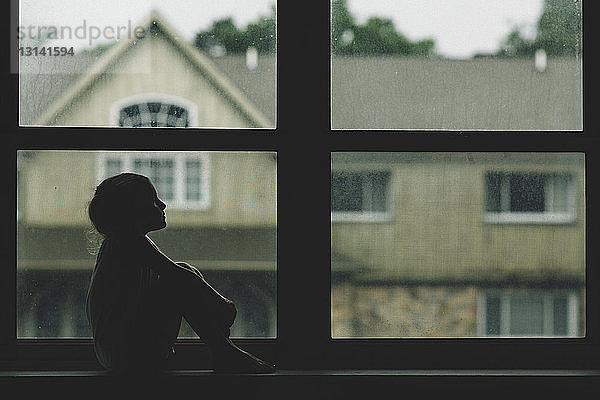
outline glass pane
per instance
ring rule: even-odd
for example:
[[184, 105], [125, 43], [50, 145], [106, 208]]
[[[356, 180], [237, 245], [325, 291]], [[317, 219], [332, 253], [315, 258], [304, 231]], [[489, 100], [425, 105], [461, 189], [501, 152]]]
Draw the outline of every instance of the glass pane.
[[[169, 165], [169, 174], [154, 173], [157, 169], [139, 170], [149, 173], [151, 180], [166, 180], [175, 197], [183, 199], [186, 183], [184, 171], [187, 163], [178, 160], [188, 160], [190, 165], [203, 164], [202, 177], [210, 176], [206, 194], [209, 203], [203, 208], [179, 203], [166, 208], [167, 227], [148, 234], [163, 251], [174, 260], [187, 262], [197, 267], [211, 285], [238, 305], [238, 315], [232, 329], [233, 337], [276, 337], [276, 167], [274, 153], [260, 152], [159, 152], [160, 163], [153, 164], [147, 152], [123, 152], [122, 160], [117, 163], [119, 151], [48, 151], [19, 151], [17, 164], [20, 207], [17, 224], [17, 338], [87, 337], [91, 335], [85, 313], [85, 300], [95, 259], [102, 237], [95, 232], [87, 216], [87, 206], [98, 183], [111, 174], [131, 170], [135, 160], [141, 165]], [[180, 331], [180, 337], [195, 337], [191, 329], [184, 321]], [[109, 164], [103, 169], [105, 160]]]
[[[360, 170], [363, 175], [387, 169], [386, 190], [389, 219], [338, 219], [332, 202], [331, 236], [332, 300], [332, 337], [337, 338], [467, 337], [496, 336], [585, 336], [585, 161], [583, 153], [498, 153], [336, 152], [332, 154], [332, 191], [338, 204], [343, 204], [343, 197], [355, 198], [353, 191], [335, 188], [345, 182], [338, 177], [355, 174]], [[491, 197], [499, 197], [504, 185], [508, 196], [529, 201], [532, 192], [542, 192], [546, 176], [569, 176], [568, 191], [576, 209], [574, 219], [487, 219]], [[504, 177], [521, 177], [518, 184], [511, 184]]]
[[202, 177], [201, 172], [201, 162], [196, 160], [186, 160], [186, 200], [192, 201], [196, 201], [200, 200], [201, 192], [201, 181]]
[[333, 129], [475, 130], [582, 130], [582, 1], [573, 0], [331, 0], [331, 123]]
[[553, 328], [554, 334], [559, 335], [566, 336], [568, 333], [568, 301], [566, 297], [558, 297], [553, 300]]
[[486, 335], [500, 335], [500, 298], [498, 297], [491, 296], [486, 299]]
[[180, 107], [159, 102], [148, 102], [124, 107], [120, 110], [119, 123], [119, 127], [188, 127], [190, 123], [187, 109]]
[[510, 299], [510, 334], [520, 336], [527, 335], [538, 336], [542, 336], [544, 332], [544, 305], [543, 298], [536, 296], [515, 296]]
[[487, 179], [486, 185], [487, 189], [486, 194], [487, 203], [486, 210], [492, 212], [499, 212], [503, 211], [501, 206], [502, 204], [501, 198], [502, 178], [502, 174], [498, 173], [491, 173], [486, 175], [486, 181]]
[[146, 176], [152, 181], [160, 197], [166, 201], [173, 200], [174, 198], [174, 161], [170, 159], [142, 159], [133, 161], [133, 171]]
[[368, 211], [383, 212], [387, 211], [387, 191], [389, 183], [388, 180], [388, 174], [384, 172], [367, 173], [366, 178], [369, 184], [369, 191], [367, 194], [367, 202], [369, 205]]
[[510, 211], [515, 212], [543, 212], [545, 203], [544, 198], [544, 178], [540, 175], [527, 175], [513, 174], [510, 178]]
[[357, 212], [363, 210], [363, 196], [362, 175], [359, 173], [336, 173], [335, 171], [332, 175], [332, 193], [331, 198], [333, 211], [353, 211]]
[[133, 0], [125, 2], [114, 0], [100, 2], [87, 0], [19, 0], [20, 19], [18, 23], [19, 55], [19, 122], [21, 126], [100, 126], [123, 127], [167, 127], [276, 128], [276, 0], [222, 0], [218, 2], [203, 0]]

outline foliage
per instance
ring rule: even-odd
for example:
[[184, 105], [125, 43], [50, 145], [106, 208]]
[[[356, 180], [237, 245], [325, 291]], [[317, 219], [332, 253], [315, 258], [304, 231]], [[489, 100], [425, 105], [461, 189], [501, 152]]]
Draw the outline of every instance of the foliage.
[[[391, 19], [372, 17], [363, 25], [357, 25], [347, 6], [346, 0], [332, 0], [332, 50], [334, 54], [371, 55], [393, 54], [408, 55], [431, 55], [434, 47], [434, 42], [430, 39], [412, 42], [396, 30]], [[259, 53], [265, 53], [274, 52], [276, 48], [276, 25], [275, 8], [273, 5], [271, 14], [248, 25], [244, 31], [237, 27], [232, 18], [225, 18], [215, 21], [208, 30], [197, 33], [194, 40], [194, 45], [205, 52], [212, 53], [218, 48], [222, 48], [224, 52], [233, 54], [245, 52], [248, 47], [255, 47]]]
[[369, 18], [364, 25], [357, 25], [347, 6], [347, 0], [333, 0], [331, 7], [331, 46], [333, 54], [354, 55], [400, 55], [423, 56], [433, 55], [434, 41], [430, 39], [413, 42], [396, 30], [392, 20], [387, 18], [373, 17]]
[[517, 27], [508, 35], [497, 55], [511, 57], [518, 57], [531, 56], [537, 49], [543, 49], [550, 56], [580, 56], [582, 51], [582, 12], [581, 1], [575, 0], [546, 0], [543, 11], [537, 25], [537, 37], [530, 41], [522, 37], [521, 31]]
[[[430, 56], [434, 54], [435, 42], [431, 39], [412, 41], [396, 30], [391, 19], [378, 17], [371, 17], [362, 25], [357, 24], [347, 5], [347, 0], [331, 0], [331, 48], [334, 55], [389, 55]], [[582, 14], [581, 0], [545, 0], [544, 9], [537, 25], [537, 37], [532, 40], [524, 38], [519, 28], [512, 29], [501, 45], [501, 50], [495, 55], [505, 57], [520, 57], [531, 56], [539, 49], [544, 49], [549, 56], [571, 56], [580, 55], [582, 50]], [[275, 7], [273, 6], [270, 15], [262, 17], [257, 21], [248, 25], [245, 29], [238, 28], [232, 18], [225, 18], [215, 21], [208, 30], [197, 33], [193, 44], [200, 49], [209, 52], [216, 47], [222, 47], [226, 53], [244, 53], [248, 47], [255, 47], [260, 54], [276, 51], [276, 26]]]
[[275, 7], [273, 6], [270, 15], [259, 18], [256, 22], [248, 24], [245, 30], [242, 30], [237, 27], [231, 17], [221, 19], [214, 22], [210, 29], [197, 33], [194, 40], [194, 45], [204, 51], [210, 52], [212, 47], [221, 46], [228, 53], [241, 53], [246, 51], [248, 47], [255, 47], [259, 53], [265, 53], [274, 52], [276, 48], [276, 26]]

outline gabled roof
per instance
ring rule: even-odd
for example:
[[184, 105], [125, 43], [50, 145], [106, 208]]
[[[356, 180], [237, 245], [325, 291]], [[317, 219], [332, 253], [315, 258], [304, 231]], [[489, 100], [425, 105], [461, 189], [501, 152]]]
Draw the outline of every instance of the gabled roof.
[[[21, 124], [49, 125], [55, 116], [73, 100], [90, 88], [99, 76], [107, 72], [112, 65], [132, 46], [138, 41], [144, 40], [152, 34], [160, 34], [184, 56], [214, 87], [223, 96], [248, 120], [250, 125], [256, 127], [274, 126], [272, 122], [210, 59], [185, 41], [178, 39], [180, 37], [165, 21], [157, 11], [152, 11], [141, 25], [148, 34], [139, 39], [132, 35], [128, 40], [124, 40], [112, 46], [103, 54], [93, 53], [85, 53], [69, 61], [67, 57], [61, 57], [60, 72], [49, 70], [47, 65], [42, 68], [46, 70], [36, 74], [36, 65], [21, 64], [21, 94], [29, 97], [21, 100]], [[29, 103], [34, 97], [42, 97], [41, 101], [30, 106], [22, 103]], [[32, 120], [31, 115], [39, 117]], [[43, 82], [49, 86], [44, 87]], [[40, 96], [42, 88], [44, 93]]]
[[252, 70], [247, 68], [245, 55], [239, 55], [235, 54], [212, 58], [212, 62], [231, 79], [234, 83], [250, 100], [254, 104], [272, 121], [276, 121], [277, 98], [276, 95], [277, 90], [276, 83], [276, 56], [272, 54], [259, 55], [257, 68]]

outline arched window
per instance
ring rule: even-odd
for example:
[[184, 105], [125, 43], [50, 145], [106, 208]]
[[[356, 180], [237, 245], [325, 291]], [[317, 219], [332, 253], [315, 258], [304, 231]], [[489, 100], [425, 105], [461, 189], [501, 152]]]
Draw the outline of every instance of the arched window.
[[187, 109], [171, 104], [156, 102], [145, 102], [124, 107], [120, 110], [119, 117], [119, 126], [124, 127], [187, 127], [190, 125]]
[[197, 125], [195, 108], [194, 104], [187, 100], [173, 96], [164, 94], [159, 94], [148, 93], [131, 96], [114, 103], [111, 108], [112, 120], [113, 125], [121, 127], [187, 127]]

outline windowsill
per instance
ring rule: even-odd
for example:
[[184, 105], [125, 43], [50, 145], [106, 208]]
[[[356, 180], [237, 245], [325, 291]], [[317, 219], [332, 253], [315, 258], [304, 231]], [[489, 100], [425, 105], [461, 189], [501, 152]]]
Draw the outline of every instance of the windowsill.
[[[354, 369], [326, 370], [279, 370], [272, 374], [244, 374], [234, 373], [230, 374], [214, 373], [211, 369], [201, 370], [178, 370], [168, 371], [162, 374], [165, 377], [218, 377], [235, 375], [244, 376], [270, 377], [275, 378], [279, 376], [296, 377], [325, 376], [366, 376], [376, 377], [381, 376], [412, 377], [595, 377], [600, 379], [600, 370], [510, 370], [506, 369], [498, 370], [392, 370], [388, 369], [376, 370], [358, 370]], [[109, 372], [101, 370], [66, 370], [62, 371], [50, 370], [0, 371], [0, 381], [6, 378], [15, 377], [41, 378], [64, 377], [112, 377]]]
[[79, 395], [102, 394], [102, 398], [119, 393], [135, 394], [134, 398], [182, 398], [196, 392], [207, 398], [241, 398], [240, 393], [249, 398], [272, 399], [290, 398], [317, 398], [321, 399], [336, 398], [366, 398], [394, 392], [399, 393], [418, 393], [419, 397], [436, 398], [441, 391], [447, 397], [464, 397], [468, 392], [480, 394], [493, 386], [495, 393], [503, 393], [506, 397], [537, 386], [537, 392], [588, 393], [596, 392], [600, 386], [600, 371], [596, 370], [431, 370], [315, 370], [307, 371], [281, 370], [273, 374], [216, 374], [209, 370], [171, 371], [159, 376], [143, 376], [123, 377], [113, 376], [103, 371], [40, 371], [0, 372], [0, 388], [29, 397], [52, 398], [71, 393]]
[[570, 213], [531, 213], [525, 212], [521, 213], [513, 212], [508, 212], [504, 213], [486, 213], [484, 216], [484, 222], [492, 224], [546, 224], [550, 225], [555, 224], [573, 224], [576, 220], [575, 215]]
[[331, 214], [331, 222], [334, 223], [386, 223], [392, 221], [392, 214], [384, 212], [335, 212]]
[[367, 398], [389, 393], [418, 393], [421, 398], [438, 398], [440, 391], [447, 397], [463, 398], [468, 392], [480, 394], [488, 390], [492, 384], [495, 393], [503, 393], [507, 398], [535, 386], [538, 392], [560, 393], [594, 393], [600, 388], [600, 370], [280, 370], [273, 374], [216, 374], [209, 370], [176, 370], [157, 376], [140, 376], [126, 377], [112, 376], [104, 371], [38, 371], [0, 372], [0, 388], [26, 398], [53, 398], [70, 393], [85, 394], [102, 394], [102, 398], [119, 393], [136, 394], [132, 398], [182, 398], [196, 392], [207, 398], [241, 398], [240, 393], [249, 398], [271, 399], [292, 398], [317, 398], [321, 399], [338, 398]]

